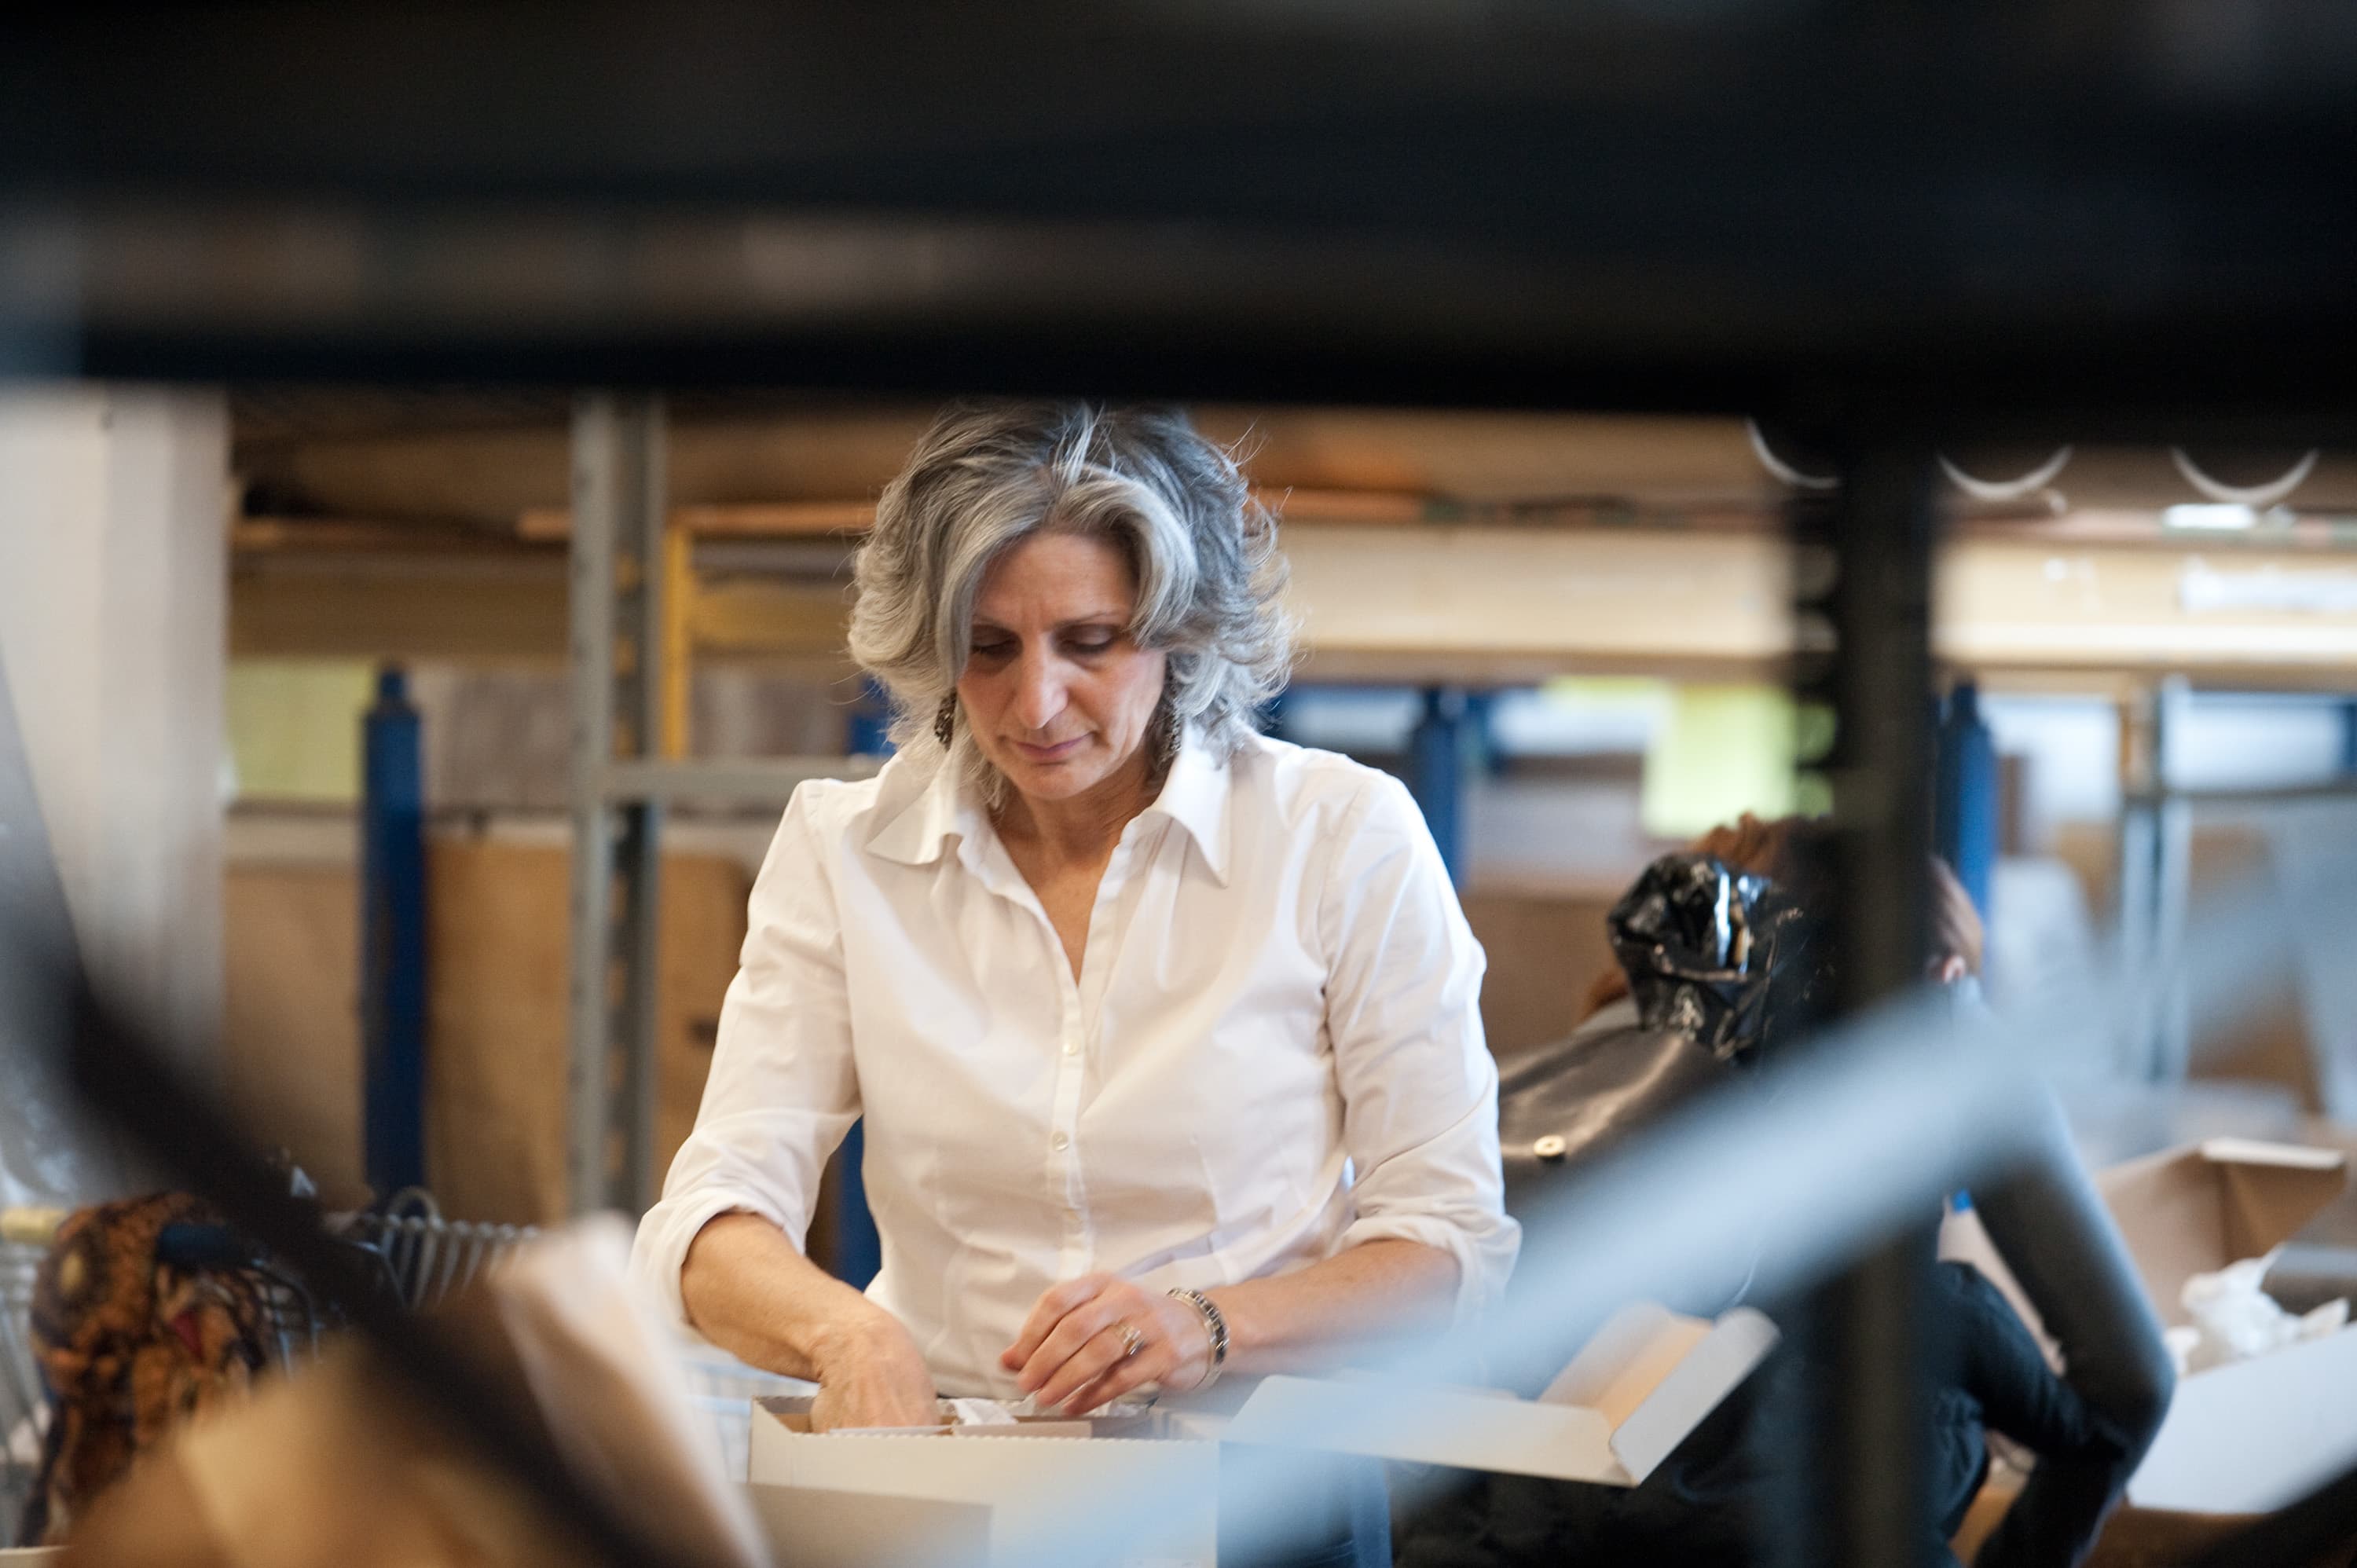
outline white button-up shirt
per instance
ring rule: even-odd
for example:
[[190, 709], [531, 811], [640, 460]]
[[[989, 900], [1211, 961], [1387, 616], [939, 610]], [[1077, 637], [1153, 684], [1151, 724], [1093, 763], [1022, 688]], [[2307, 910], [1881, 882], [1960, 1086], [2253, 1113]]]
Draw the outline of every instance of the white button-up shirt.
[[1397, 781], [1340, 757], [1257, 738], [1226, 764], [1189, 742], [1156, 802], [1125, 828], [1098, 890], [1077, 979], [1054, 929], [974, 797], [946, 770], [896, 758], [873, 780], [804, 784], [793, 796], [753, 890], [740, 970], [729, 990], [698, 1122], [639, 1232], [633, 1266], [678, 1311], [681, 1263], [700, 1227], [730, 1209], [761, 1214], [802, 1244], [823, 1165], [856, 1118], [866, 1117], [864, 1182], [881, 1241], [882, 1267], [867, 1293], [908, 1327], [945, 1392], [1012, 1395], [1015, 1384], [996, 1360], [1045, 1287], [1103, 1269], [1157, 1288], [1207, 1287], [1297, 1269], [1379, 1237], [1439, 1248], [1458, 1263], [1460, 1321], [1500, 1291], [1518, 1248], [1518, 1227], [1502, 1213], [1494, 1069], [1477, 1011], [1483, 962], [1417, 807]]

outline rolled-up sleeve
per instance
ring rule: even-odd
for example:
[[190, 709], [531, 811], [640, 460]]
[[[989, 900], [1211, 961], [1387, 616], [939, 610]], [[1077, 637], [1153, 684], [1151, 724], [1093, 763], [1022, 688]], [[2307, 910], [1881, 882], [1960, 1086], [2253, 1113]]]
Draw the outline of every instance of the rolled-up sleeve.
[[1420, 812], [1397, 779], [1372, 779], [1342, 824], [1320, 902], [1320, 924], [1330, 962], [1326, 1015], [1344, 1108], [1343, 1138], [1352, 1164], [1354, 1218], [1339, 1240], [1344, 1248], [1387, 1237], [1415, 1241], [1448, 1252], [1459, 1265], [1455, 1317], [1460, 1325], [1479, 1316], [1502, 1291], [1519, 1248], [1519, 1226], [1504, 1214], [1497, 1114], [1497, 1074], [1484, 1037], [1478, 1003], [1485, 964]]
[[711, 1068], [694, 1128], [670, 1167], [662, 1198], [640, 1221], [632, 1254], [632, 1274], [683, 1323], [680, 1273], [691, 1241], [714, 1217], [732, 1210], [756, 1213], [776, 1224], [799, 1249], [804, 1244], [823, 1165], [860, 1112], [836, 902], [811, 822], [813, 789], [806, 785], [789, 805], [752, 890], [739, 969], [725, 997]]

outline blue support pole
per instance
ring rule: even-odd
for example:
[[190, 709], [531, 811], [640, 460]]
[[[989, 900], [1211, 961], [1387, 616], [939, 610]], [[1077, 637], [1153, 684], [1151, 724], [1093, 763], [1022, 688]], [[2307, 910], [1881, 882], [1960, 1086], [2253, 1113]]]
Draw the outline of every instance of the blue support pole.
[[1468, 775], [1476, 760], [1478, 729], [1462, 690], [1431, 687], [1424, 692], [1424, 713], [1410, 736], [1408, 786], [1417, 801], [1452, 881], [1461, 885], [1466, 856], [1466, 819], [1464, 799]]
[[1999, 792], [1997, 758], [1992, 733], [1978, 711], [1976, 686], [1966, 682], [1956, 686], [1948, 698], [1936, 736], [1934, 802], [1934, 851], [1950, 865], [1985, 921], [1988, 918], [1990, 888], [1997, 854]]
[[895, 749], [888, 736], [891, 711], [888, 694], [872, 677], [866, 682], [860, 699], [850, 708], [846, 719], [845, 750], [847, 755], [889, 757]]
[[[836, 1277], [863, 1290], [880, 1269], [880, 1240], [864, 1192], [864, 1122], [856, 1122], [848, 1131], [838, 1153], [834, 1269]], [[889, 757], [895, 749], [888, 736], [891, 709], [888, 693], [872, 678], [866, 684], [861, 699], [847, 714], [845, 748], [849, 755]]]
[[424, 1121], [427, 1002], [426, 909], [421, 722], [400, 667], [387, 666], [379, 672], [376, 701], [363, 720], [361, 1019], [364, 1059], [363, 1142], [365, 1176], [379, 1199], [425, 1182]]
[[1288, 686], [1274, 693], [1262, 706], [1259, 713], [1259, 727], [1264, 734], [1273, 738], [1283, 740], [1290, 739], [1286, 727], [1287, 703], [1291, 690]]
[[1483, 778], [1496, 779], [1503, 776], [1507, 760], [1498, 741], [1496, 723], [1496, 706], [1499, 693], [1493, 691], [1468, 692], [1464, 698], [1470, 732], [1471, 764]]
[[837, 1278], [863, 1290], [880, 1270], [880, 1240], [864, 1190], [864, 1121], [853, 1123], [839, 1150], [837, 1169], [839, 1201], [837, 1207], [834, 1270]]

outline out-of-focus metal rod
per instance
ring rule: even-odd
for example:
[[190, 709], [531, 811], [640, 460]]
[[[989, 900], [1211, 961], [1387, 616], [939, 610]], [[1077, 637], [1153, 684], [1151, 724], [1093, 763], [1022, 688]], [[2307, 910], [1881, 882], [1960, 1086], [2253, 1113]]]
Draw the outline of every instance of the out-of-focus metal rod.
[[583, 397], [574, 418], [570, 603], [573, 690], [571, 932], [568, 1182], [570, 1208], [577, 1214], [612, 1206], [635, 1213], [648, 1194], [652, 1163], [662, 808], [659, 799], [615, 790], [617, 766], [648, 762], [659, 737], [665, 480], [662, 403], [656, 398], [600, 393]]
[[[1830, 577], [1802, 575], [1804, 610], [1821, 614], [1834, 634], [1827, 655], [1798, 676], [1801, 698], [1830, 705], [1835, 736], [1822, 772], [1832, 789], [1832, 834], [1821, 864], [1803, 872], [1808, 904], [1829, 923], [1839, 1015], [1861, 1012], [1921, 983], [1929, 951], [1929, 856], [1932, 851], [1931, 583], [1938, 460], [1929, 444], [1900, 444], [1843, 450], [1837, 488], [1794, 501], [1795, 548], [1821, 551]], [[1932, 1382], [1939, 1368], [1941, 1319], [1932, 1308], [1932, 1208], [1927, 1202], [1921, 1223], [1904, 1229], [1816, 1291], [1802, 1307], [1799, 1341], [1807, 1373], [1792, 1383], [1805, 1452], [1821, 1462], [1792, 1465], [1792, 1560], [1875, 1567], [1932, 1561], [1938, 1539], [1929, 1519]]]

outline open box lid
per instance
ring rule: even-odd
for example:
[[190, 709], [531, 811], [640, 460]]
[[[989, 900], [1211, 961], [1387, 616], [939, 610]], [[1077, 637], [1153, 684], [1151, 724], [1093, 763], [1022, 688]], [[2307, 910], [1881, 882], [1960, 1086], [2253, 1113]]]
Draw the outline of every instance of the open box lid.
[[1534, 1402], [1480, 1389], [1381, 1379], [1344, 1381], [1279, 1376], [1264, 1380], [1229, 1423], [1224, 1436], [1230, 1443], [1315, 1447], [1390, 1459], [1620, 1486], [1639, 1484], [1763, 1360], [1779, 1337], [1773, 1324], [1757, 1311], [1738, 1307], [1713, 1322], [1682, 1316], [1653, 1304], [1634, 1304], [1616, 1315]]
[[2289, 1238], [2343, 1191], [2348, 1182], [2348, 1156], [2337, 1150], [2237, 1139], [2217, 1139], [2108, 1167], [2097, 1176], [2098, 1186], [2130, 1249], [2157, 1312], [2167, 1325], [2185, 1322], [2179, 1297], [2188, 1279], [2266, 1252]]

